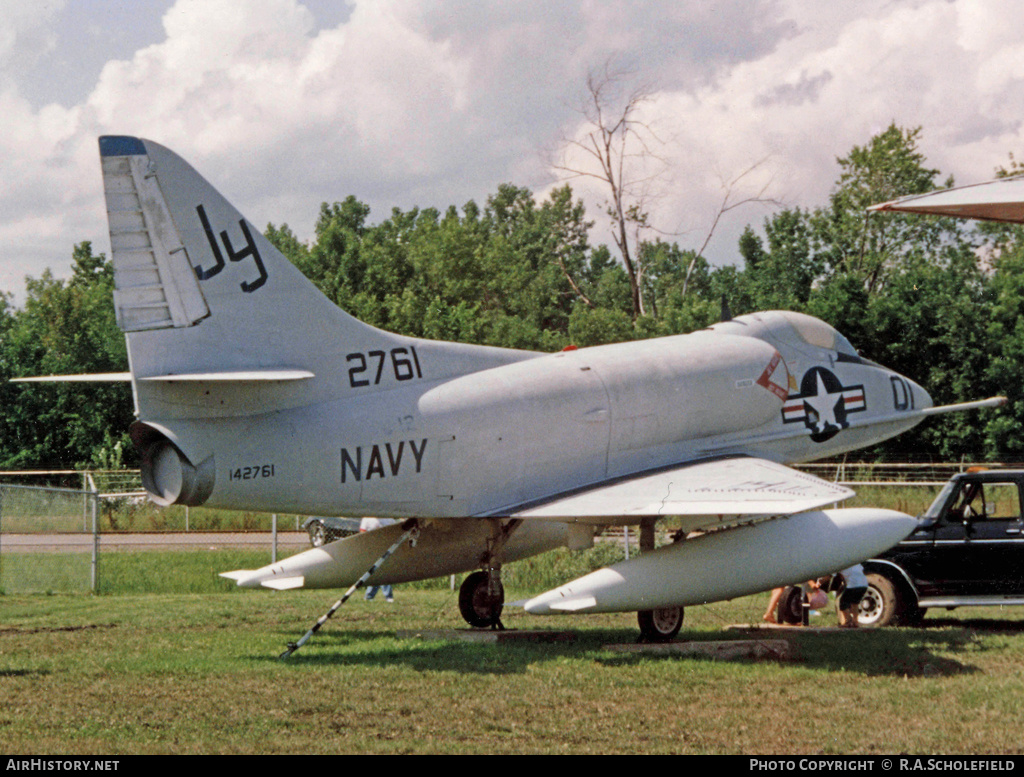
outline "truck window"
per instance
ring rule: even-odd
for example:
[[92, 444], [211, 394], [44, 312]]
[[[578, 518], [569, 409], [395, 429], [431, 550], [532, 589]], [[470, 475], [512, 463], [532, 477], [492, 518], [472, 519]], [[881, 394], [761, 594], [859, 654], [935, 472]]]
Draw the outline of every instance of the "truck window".
[[1021, 515], [1019, 491], [1015, 483], [983, 482], [963, 482], [949, 515], [951, 521], [969, 520], [1018, 520]]

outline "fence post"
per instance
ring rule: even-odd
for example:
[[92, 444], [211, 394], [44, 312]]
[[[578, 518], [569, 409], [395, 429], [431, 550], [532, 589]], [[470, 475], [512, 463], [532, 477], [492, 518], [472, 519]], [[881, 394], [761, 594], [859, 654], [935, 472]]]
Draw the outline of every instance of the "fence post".
[[98, 527], [98, 507], [99, 493], [94, 480], [89, 472], [85, 472], [83, 478], [84, 494], [86, 505], [91, 505], [92, 529], [93, 540], [92, 545], [90, 578], [91, 582], [91, 590], [94, 595], [98, 591], [98, 576], [99, 534]]
[[91, 589], [93, 594], [98, 593], [98, 568], [99, 546], [98, 506], [99, 498], [98, 492], [93, 491], [91, 501], [93, 544], [92, 548], [91, 571]]

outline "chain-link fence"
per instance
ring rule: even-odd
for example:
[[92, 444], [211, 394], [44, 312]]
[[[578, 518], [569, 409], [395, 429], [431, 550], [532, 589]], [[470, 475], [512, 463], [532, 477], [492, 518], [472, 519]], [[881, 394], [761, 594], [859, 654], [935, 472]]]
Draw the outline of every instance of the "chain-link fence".
[[[70, 471], [0, 472], [0, 478], [15, 483], [0, 483], [0, 591], [9, 593], [98, 591], [100, 571], [100, 552], [126, 550], [245, 549], [267, 551], [267, 562], [277, 560], [279, 547], [284, 554], [309, 547], [309, 537], [300, 529], [306, 516], [281, 515], [186, 507], [160, 508], [147, 500], [136, 471]], [[912, 514], [921, 514], [951, 475], [976, 465], [967, 462], [945, 463], [881, 464], [841, 461], [802, 464], [795, 467], [829, 481], [844, 483], [857, 491], [857, 496], [843, 506], [887, 506]], [[1023, 468], [1024, 464], [989, 464], [985, 468]]]
[[0, 485], [0, 590], [7, 593], [51, 592], [71, 592], [95, 590], [97, 579], [98, 545], [98, 495], [91, 491], [16, 485]]
[[[141, 489], [137, 472], [41, 472], [0, 474], [6, 479], [19, 479], [22, 483], [0, 483], [0, 593], [59, 593], [109, 590], [116, 578], [111, 578], [111, 552], [237, 550], [258, 552], [253, 563], [261, 565], [310, 546], [310, 537], [301, 527], [306, 516], [270, 514], [183, 507], [162, 508], [149, 501]], [[102, 583], [104, 565], [108, 570]], [[114, 566], [123, 570], [125, 563]]]
[[842, 483], [854, 487], [867, 485], [890, 486], [912, 485], [923, 486], [941, 486], [955, 474], [975, 468], [992, 469], [1024, 469], [1024, 463], [928, 462], [866, 462], [841, 459], [792, 465], [797, 469], [829, 481]]

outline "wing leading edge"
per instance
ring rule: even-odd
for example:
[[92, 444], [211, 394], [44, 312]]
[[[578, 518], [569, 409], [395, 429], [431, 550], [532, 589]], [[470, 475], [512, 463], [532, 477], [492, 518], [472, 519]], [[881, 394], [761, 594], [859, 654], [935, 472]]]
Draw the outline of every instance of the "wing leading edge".
[[922, 195], [913, 195], [872, 206], [868, 211], [915, 213], [1017, 223], [1024, 223], [1024, 176], [1017, 176], [983, 183], [943, 190]]
[[843, 501], [854, 495], [852, 490], [768, 460], [749, 457], [734, 457], [694, 462], [604, 484], [523, 508], [513, 513], [513, 517], [552, 520], [578, 520], [585, 523], [604, 524], [627, 522], [635, 518], [657, 516], [683, 516], [683, 528], [690, 530], [728, 525], [740, 521], [799, 513]]

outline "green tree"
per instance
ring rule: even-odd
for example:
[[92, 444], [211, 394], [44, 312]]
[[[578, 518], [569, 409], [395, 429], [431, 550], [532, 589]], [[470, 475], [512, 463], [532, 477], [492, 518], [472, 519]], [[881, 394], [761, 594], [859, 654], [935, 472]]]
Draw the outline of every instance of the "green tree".
[[[918, 147], [921, 130], [891, 126], [837, 161], [841, 170], [827, 206], [810, 211], [784, 210], [765, 221], [764, 239], [748, 230], [739, 245], [746, 264], [739, 290], [746, 291], [756, 308], [778, 307], [806, 311], [834, 325], [867, 357], [893, 368], [922, 384], [939, 404], [986, 397], [995, 383], [987, 366], [990, 351], [985, 331], [993, 299], [990, 274], [978, 259], [979, 236], [970, 226], [950, 219], [868, 213], [869, 205], [907, 195], [938, 189], [939, 171], [929, 167]], [[984, 419], [973, 413], [949, 415], [934, 419], [880, 446], [873, 454], [890, 458], [930, 456], [939, 459], [996, 455]]]
[[[12, 311], [8, 297], [0, 311], [0, 350], [3, 354], [2, 366], [5, 378], [41, 375], [122, 372], [128, 368], [124, 338], [116, 324], [112, 302], [113, 268], [104, 255], [94, 255], [88, 241], [74, 246], [71, 279], [56, 280], [48, 270], [39, 278], [28, 278], [25, 308]], [[0, 464], [9, 467], [71, 467], [88, 463], [110, 429], [123, 436], [133, 419], [131, 392], [126, 384], [35, 383], [17, 384], [2, 383], [0, 398], [5, 411], [0, 418]]]
[[[947, 219], [930, 219], [913, 216], [868, 213], [869, 206], [902, 196], [925, 193], [940, 188], [937, 179], [939, 171], [925, 166], [925, 156], [918, 150], [921, 128], [907, 129], [891, 124], [887, 129], [876, 135], [864, 146], [855, 146], [847, 156], [837, 159], [841, 172], [828, 207], [815, 212], [813, 226], [826, 270], [836, 274], [850, 273], [861, 279], [869, 293], [879, 292], [891, 277], [907, 265], [935, 255], [944, 243], [962, 241], [967, 231], [958, 221]], [[945, 185], [953, 185], [950, 177]]]

